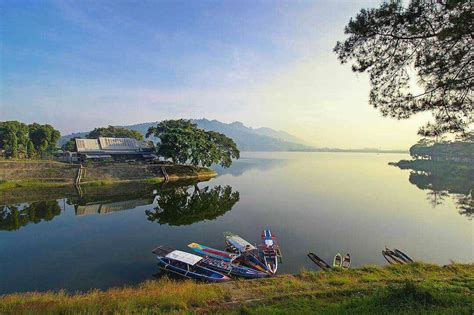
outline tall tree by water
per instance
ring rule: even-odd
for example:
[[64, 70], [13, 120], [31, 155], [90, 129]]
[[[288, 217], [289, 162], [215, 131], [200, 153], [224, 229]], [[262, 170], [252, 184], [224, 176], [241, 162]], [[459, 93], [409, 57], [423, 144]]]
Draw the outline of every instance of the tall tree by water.
[[29, 139], [29, 129], [27, 125], [23, 123], [16, 121], [4, 121], [0, 123], [0, 149], [4, 149], [8, 157], [18, 158], [20, 154], [26, 150]]
[[188, 120], [181, 119], [177, 120], [166, 120], [161, 122], [155, 127], [149, 127], [146, 137], [153, 135], [159, 139], [158, 154], [173, 161], [173, 163], [190, 163], [195, 165], [209, 166], [216, 163], [228, 168], [232, 162], [232, 158], [240, 158], [240, 153], [234, 141], [221, 133], [210, 131], [205, 131], [197, 127], [197, 125]]
[[29, 138], [31, 141], [35, 150], [40, 154], [54, 150], [56, 148], [58, 140], [60, 139], [60, 132], [50, 125], [48, 124], [41, 125], [36, 123], [28, 125], [29, 131]]
[[102, 127], [96, 128], [89, 133], [86, 137], [87, 138], [92, 139], [96, 139], [100, 137], [105, 137], [126, 138], [133, 138], [140, 141], [144, 139], [143, 135], [139, 132], [135, 130], [130, 130], [125, 128], [112, 126], [107, 126], [109, 127]]
[[[419, 134], [433, 138], [447, 133], [462, 134], [471, 128], [474, 121], [474, 110], [472, 101], [474, 56], [473, 40], [474, 32], [474, 5], [472, 1], [464, 0], [425, 1], [417, 0], [411, 1], [406, 7], [401, 0], [383, 3], [379, 8], [363, 9], [345, 26], [345, 33], [350, 36], [343, 42], [338, 42], [334, 49], [341, 63], [353, 62], [352, 67], [353, 72], [368, 72], [371, 84], [370, 104], [379, 109], [383, 115], [401, 119], [406, 119], [420, 112], [431, 112], [435, 121], [420, 127]], [[421, 92], [415, 93], [412, 88], [416, 85], [421, 88]]]

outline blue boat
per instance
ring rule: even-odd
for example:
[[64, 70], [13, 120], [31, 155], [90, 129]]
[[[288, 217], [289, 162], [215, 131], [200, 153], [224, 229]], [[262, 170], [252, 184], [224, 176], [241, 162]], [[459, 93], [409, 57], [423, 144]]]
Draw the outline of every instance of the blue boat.
[[235, 276], [252, 279], [268, 277], [268, 273], [267, 273], [243, 266], [221, 260], [209, 257], [204, 257], [199, 263], [199, 265], [209, 268], [224, 274], [229, 274]]
[[[253, 279], [258, 278], [263, 278], [268, 276], [267, 273], [233, 263], [234, 259], [240, 257], [237, 255], [225, 252], [202, 245], [196, 243], [192, 243], [188, 245], [188, 246], [201, 255], [205, 256], [198, 264], [207, 268], [212, 269], [225, 274], [230, 274], [236, 276]], [[232, 257], [233, 259], [229, 261], [228, 258]], [[213, 256], [209, 255], [212, 254]], [[228, 256], [233, 255], [235, 256]]]
[[226, 232], [225, 234], [227, 248], [231, 251], [240, 255], [239, 260], [240, 261], [245, 264], [249, 267], [272, 275], [273, 273], [269, 270], [267, 265], [260, 260], [257, 248], [239, 236], [230, 232]]
[[181, 251], [172, 249], [164, 246], [159, 246], [152, 251], [156, 256], [157, 254], [158, 264], [163, 270], [174, 273], [187, 278], [198, 280], [214, 282], [223, 282], [231, 280], [231, 278], [216, 271], [209, 269], [199, 263], [204, 259], [199, 256]]

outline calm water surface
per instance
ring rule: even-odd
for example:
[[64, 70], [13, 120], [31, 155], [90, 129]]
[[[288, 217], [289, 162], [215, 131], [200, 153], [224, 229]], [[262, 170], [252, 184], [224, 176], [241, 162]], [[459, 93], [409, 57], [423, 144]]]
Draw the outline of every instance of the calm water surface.
[[[135, 284], [154, 277], [159, 271], [151, 251], [157, 245], [166, 245], [185, 250], [188, 243], [195, 242], [223, 249], [223, 231], [232, 231], [252, 242], [257, 242], [262, 228], [270, 228], [277, 235], [284, 255], [279, 273], [295, 273], [303, 268], [317, 269], [305, 255], [311, 250], [329, 262], [336, 253], [351, 252], [354, 267], [369, 263], [381, 265], [386, 264], [380, 252], [385, 245], [402, 249], [418, 260], [443, 264], [452, 261], [473, 262], [472, 195], [467, 195], [474, 185], [472, 178], [464, 183], [431, 183], [432, 178], [424, 174], [389, 166], [387, 162], [408, 159], [408, 155], [386, 154], [295, 153], [244, 153], [242, 159], [234, 163], [230, 169], [217, 169], [221, 175], [207, 182], [149, 187], [134, 185], [112, 188], [85, 190], [83, 197], [67, 194], [47, 200], [44, 195], [19, 197], [11, 204], [0, 207], [0, 293], [20, 291], [65, 289], [73, 291]], [[449, 185], [458, 186], [458, 190], [450, 189]]]

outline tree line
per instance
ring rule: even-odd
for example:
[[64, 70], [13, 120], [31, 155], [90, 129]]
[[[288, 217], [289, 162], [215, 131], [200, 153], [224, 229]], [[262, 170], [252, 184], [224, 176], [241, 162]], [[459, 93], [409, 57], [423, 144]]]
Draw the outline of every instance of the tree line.
[[6, 157], [15, 158], [36, 158], [40, 157], [44, 154], [54, 151], [57, 147], [57, 143], [61, 135], [59, 131], [49, 124], [42, 125], [37, 123], [30, 124], [28, 125], [24, 123], [16, 121], [4, 121], [0, 123], [0, 150], [3, 150]]
[[[235, 143], [232, 139], [219, 132], [203, 130], [189, 120], [180, 119], [176, 120], [165, 120], [148, 129], [146, 138], [153, 136], [158, 139], [156, 154], [175, 163], [198, 165], [207, 167], [213, 164], [219, 164], [224, 167], [228, 167], [232, 164], [232, 160], [240, 158], [240, 152]], [[0, 122], [0, 149], [4, 149], [6, 157], [17, 158], [33, 158], [40, 157], [45, 153], [50, 153], [57, 149], [57, 144], [61, 133], [50, 125], [40, 125], [36, 123], [28, 125], [17, 121]], [[140, 132], [121, 127], [109, 126], [96, 128], [87, 134], [84, 138], [95, 139], [102, 137], [131, 138], [141, 141], [145, 139]], [[74, 137], [62, 146], [63, 151], [77, 151]]]
[[411, 156], [416, 159], [428, 159], [438, 161], [445, 161], [468, 162], [470, 163], [474, 162], [474, 133], [470, 133], [465, 136], [457, 138], [453, 141], [434, 141], [425, 138], [420, 140], [419, 142], [411, 147], [409, 151]]

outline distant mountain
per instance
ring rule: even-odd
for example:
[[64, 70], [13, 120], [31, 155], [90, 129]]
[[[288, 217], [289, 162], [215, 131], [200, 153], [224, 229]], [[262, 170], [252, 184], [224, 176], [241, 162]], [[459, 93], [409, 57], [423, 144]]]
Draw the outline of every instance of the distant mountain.
[[[292, 135], [282, 131], [277, 131], [270, 128], [253, 128], [245, 126], [242, 122], [224, 123], [216, 120], [198, 119], [196, 120], [191, 120], [201, 128], [208, 131], [214, 131], [222, 133], [234, 140], [241, 151], [295, 151], [310, 150], [314, 148], [303, 144], [302, 141]], [[122, 127], [132, 130], [136, 130], [145, 135], [149, 127], [156, 126], [157, 122], [151, 122], [132, 125]], [[59, 144], [63, 144], [73, 137], [84, 137], [89, 132], [80, 132], [64, 136], [60, 139]]]

